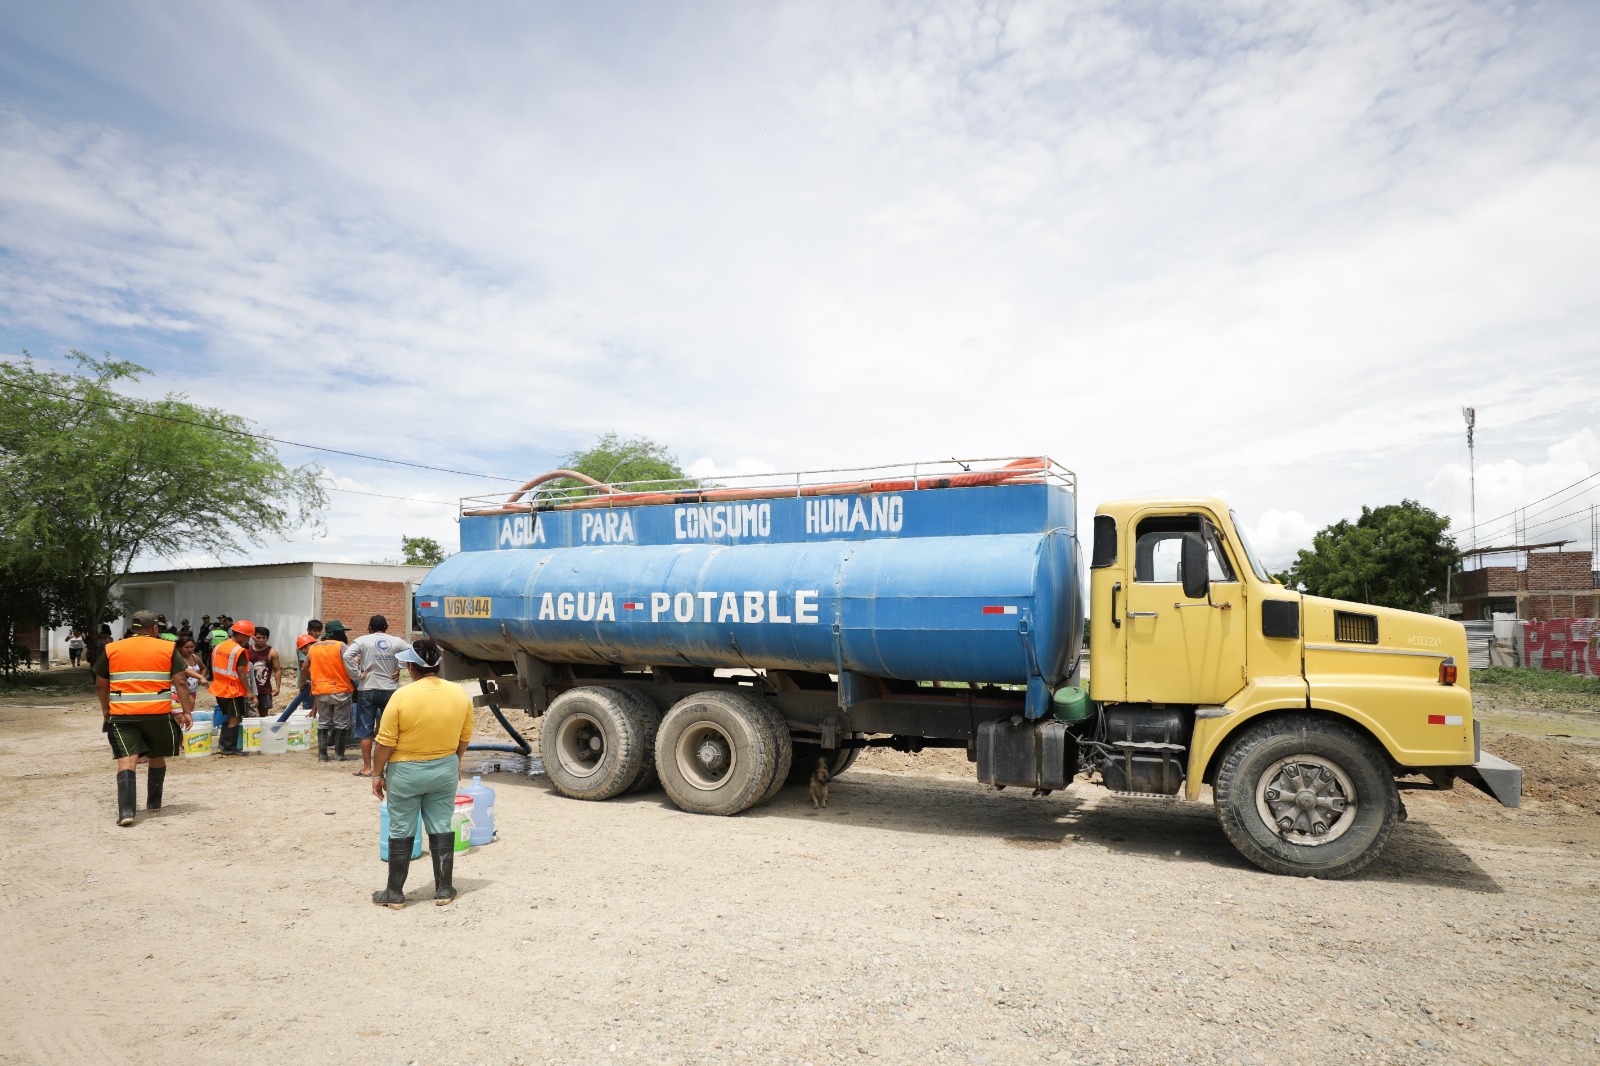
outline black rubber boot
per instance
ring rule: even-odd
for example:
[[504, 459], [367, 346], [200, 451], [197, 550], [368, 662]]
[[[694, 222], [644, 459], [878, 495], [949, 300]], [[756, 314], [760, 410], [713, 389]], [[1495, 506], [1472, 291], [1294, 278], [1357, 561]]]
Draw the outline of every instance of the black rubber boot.
[[334, 742], [338, 761], [348, 761], [349, 757], [346, 753], [346, 748], [351, 731], [350, 729], [340, 729], [335, 731]]
[[373, 893], [372, 900], [375, 904], [393, 909], [403, 909], [406, 903], [403, 891], [415, 842], [415, 836], [403, 838], [393, 838], [389, 839], [388, 881], [385, 889]]
[[440, 906], [449, 905], [456, 897], [456, 891], [453, 886], [453, 869], [455, 833], [432, 834], [428, 835], [428, 845], [433, 867], [435, 882], [434, 902]]
[[137, 784], [135, 770], [129, 769], [117, 771], [118, 825], [124, 827], [133, 826], [136, 816]]
[[329, 748], [332, 730], [325, 728], [319, 724], [317, 728], [318, 744], [318, 761], [326, 762], [330, 761]]
[[152, 811], [161, 809], [165, 774], [167, 769], [163, 767], [151, 767], [147, 773], [147, 809]]

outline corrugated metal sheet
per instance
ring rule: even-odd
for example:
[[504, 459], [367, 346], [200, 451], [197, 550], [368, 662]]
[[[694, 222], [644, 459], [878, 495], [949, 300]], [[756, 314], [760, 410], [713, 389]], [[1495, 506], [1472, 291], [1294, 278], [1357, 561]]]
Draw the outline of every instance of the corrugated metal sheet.
[[1470, 670], [1484, 669], [1490, 667], [1490, 646], [1493, 640], [1493, 622], [1488, 620], [1470, 621], [1463, 623], [1466, 632], [1468, 648], [1468, 665]]

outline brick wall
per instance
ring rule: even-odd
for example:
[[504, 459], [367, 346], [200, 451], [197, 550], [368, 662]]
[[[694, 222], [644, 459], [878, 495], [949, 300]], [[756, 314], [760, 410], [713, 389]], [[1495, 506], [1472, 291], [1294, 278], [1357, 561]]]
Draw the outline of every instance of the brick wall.
[[1594, 617], [1600, 614], [1600, 595], [1566, 592], [1528, 592], [1519, 598], [1519, 616], [1526, 620], [1542, 622], [1579, 617]]
[[409, 605], [404, 582], [368, 581], [325, 577], [319, 579], [321, 587], [321, 617], [324, 621], [338, 620], [344, 623], [353, 638], [366, 632], [369, 618], [375, 614], [383, 614], [389, 623], [388, 633], [405, 637], [409, 621]]
[[1566, 591], [1587, 590], [1593, 588], [1591, 552], [1587, 551], [1532, 552], [1527, 556], [1526, 577], [1526, 588], [1530, 591]]
[[1495, 566], [1463, 571], [1456, 575], [1456, 582], [1460, 597], [1471, 597], [1499, 593], [1513, 593], [1518, 590], [1519, 581], [1517, 568], [1513, 566]]

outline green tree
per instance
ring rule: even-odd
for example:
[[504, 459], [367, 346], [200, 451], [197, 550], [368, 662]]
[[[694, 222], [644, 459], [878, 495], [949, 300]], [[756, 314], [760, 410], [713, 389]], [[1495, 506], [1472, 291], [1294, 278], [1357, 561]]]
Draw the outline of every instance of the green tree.
[[606, 432], [589, 449], [570, 453], [562, 457], [564, 467], [587, 475], [607, 484], [642, 481], [667, 482], [672, 487], [684, 487], [690, 484], [673, 453], [664, 445], [645, 437], [623, 438], [614, 432]]
[[1462, 556], [1448, 531], [1449, 519], [1411, 499], [1396, 504], [1364, 509], [1357, 521], [1342, 520], [1316, 533], [1311, 550], [1301, 550], [1291, 568], [1282, 576], [1284, 583], [1313, 595], [1423, 612], [1439, 595], [1448, 570], [1458, 567]]
[[12, 636], [19, 628], [52, 627], [70, 619], [74, 600], [72, 580], [48, 559], [35, 559], [0, 562], [0, 672], [9, 678], [15, 675], [21, 664], [21, 649]]
[[221, 557], [311, 524], [319, 528], [328, 500], [318, 466], [284, 467], [270, 443], [248, 435], [248, 422], [239, 416], [190, 403], [181, 393], [147, 401], [118, 393], [116, 386], [137, 381], [149, 371], [135, 363], [71, 352], [78, 372], [61, 373], [40, 369], [31, 358], [0, 364], [0, 566], [22, 568], [45, 561], [71, 592], [67, 612], [95, 642], [99, 623], [112, 608], [112, 592], [137, 560], [200, 553]]
[[445, 553], [442, 547], [435, 539], [423, 536], [413, 537], [402, 535], [402, 543], [403, 561], [405, 565], [415, 565], [436, 566], [444, 560]]

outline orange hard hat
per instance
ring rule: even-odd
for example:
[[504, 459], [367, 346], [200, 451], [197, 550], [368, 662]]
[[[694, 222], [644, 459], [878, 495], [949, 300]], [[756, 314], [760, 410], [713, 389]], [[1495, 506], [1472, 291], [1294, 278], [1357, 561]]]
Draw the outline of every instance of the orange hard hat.
[[231, 627], [231, 632], [236, 632], [246, 636], [255, 636], [256, 628], [253, 623], [247, 620], [236, 620]]
[[303, 649], [309, 645], [317, 642], [318, 638], [313, 636], [308, 633], [303, 633], [296, 638], [296, 649], [299, 650]]

